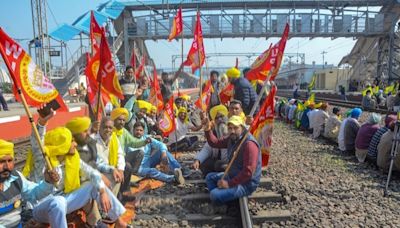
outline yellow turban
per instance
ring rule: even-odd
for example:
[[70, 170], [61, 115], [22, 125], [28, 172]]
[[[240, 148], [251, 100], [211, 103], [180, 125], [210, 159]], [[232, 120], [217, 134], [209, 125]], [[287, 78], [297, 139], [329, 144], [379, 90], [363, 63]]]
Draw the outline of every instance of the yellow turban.
[[314, 108], [320, 108], [322, 106], [322, 102], [316, 104], [315, 103]]
[[127, 118], [129, 115], [128, 110], [125, 108], [116, 108], [111, 112], [110, 116], [112, 120], [114, 120], [118, 118], [122, 115], [126, 116]]
[[68, 128], [72, 134], [76, 134], [81, 133], [89, 129], [91, 122], [90, 118], [86, 117], [76, 117], [67, 122], [66, 124], [66, 128]]
[[146, 109], [146, 111], [147, 113], [150, 109], [151, 111], [152, 104], [146, 101], [142, 100], [137, 100], [136, 103], [139, 109]]
[[212, 120], [216, 120], [215, 119], [218, 113], [220, 113], [224, 116], [227, 116], [228, 114], [228, 108], [227, 110], [226, 106], [222, 105], [217, 105], [210, 109], [210, 115]]
[[192, 98], [188, 95], [186, 94], [184, 94], [179, 97], [186, 101], [190, 101], [191, 99]]
[[157, 107], [153, 105], [152, 104], [151, 110], [152, 112], [156, 112], [157, 114]]
[[[59, 161], [57, 157], [61, 155], [66, 155], [70, 151], [72, 139], [72, 134], [67, 128], [63, 127], [58, 127], [46, 133], [44, 138], [44, 142], [46, 149], [46, 153], [49, 158], [51, 163], [53, 167], [59, 166]], [[80, 179], [79, 175], [80, 169], [80, 157], [78, 151], [75, 150], [75, 154], [65, 156], [65, 171], [64, 188], [64, 192], [67, 193], [74, 191], [80, 187]]]
[[228, 121], [228, 124], [233, 124], [235, 126], [241, 126], [239, 125], [245, 126], [245, 123], [242, 117], [234, 115], [235, 116], [230, 117]]
[[14, 157], [14, 144], [10, 142], [0, 139], [0, 158], [2, 158], [3, 156], [10, 155], [13, 159]]
[[227, 70], [226, 74], [228, 77], [229, 78], [239, 78], [240, 76], [240, 72], [237, 68], [233, 67], [231, 68], [228, 70]]
[[187, 109], [184, 107], [179, 107], [178, 112], [178, 116], [179, 114], [180, 113], [187, 113]]

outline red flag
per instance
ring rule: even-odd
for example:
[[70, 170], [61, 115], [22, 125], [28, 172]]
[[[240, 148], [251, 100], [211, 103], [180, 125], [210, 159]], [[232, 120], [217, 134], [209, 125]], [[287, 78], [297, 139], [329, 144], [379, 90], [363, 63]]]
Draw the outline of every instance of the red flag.
[[234, 88], [233, 84], [229, 83], [220, 93], [220, 95], [219, 93], [221, 103], [226, 105], [231, 99], [233, 97], [234, 93]]
[[202, 94], [195, 103], [195, 106], [199, 108], [204, 111], [207, 111], [208, 106], [210, 101], [211, 95], [212, 91], [213, 93], [213, 88], [210, 80], [208, 80], [202, 92]]
[[283, 55], [288, 37], [289, 31], [289, 24], [286, 24], [285, 28], [280, 41], [271, 47], [258, 57], [252, 65], [250, 70], [247, 73], [246, 78], [249, 80], [261, 80], [265, 81], [267, 78], [271, 69], [273, 70], [269, 79], [271, 81], [273, 81], [277, 75], [280, 67]]
[[188, 54], [187, 59], [183, 64], [187, 66], [191, 66], [193, 74], [197, 68], [198, 69], [204, 64], [205, 58], [205, 52], [204, 48], [202, 30], [200, 18], [200, 14], [198, 11], [197, 16], [197, 18], [196, 25], [194, 33], [194, 39], [191, 47]]
[[164, 108], [163, 99], [157, 76], [157, 71], [155, 65], [153, 65], [153, 76], [152, 85], [150, 91], [150, 103], [157, 107], [157, 111], [159, 112]]
[[270, 81], [274, 81], [279, 71], [287, 41], [289, 33], [289, 24], [287, 23], [284, 30], [283, 34], [280, 41], [275, 45], [271, 51], [271, 59], [270, 61], [272, 65], [272, 71], [273, 69], [271, 76]]
[[271, 55], [271, 48], [272, 44], [271, 43], [270, 47], [259, 56], [257, 58], [250, 68], [252, 68], [247, 72], [246, 77], [249, 80], [266, 80], [268, 76], [269, 72], [271, 68], [271, 61], [270, 63]]
[[104, 29], [102, 32], [100, 46], [100, 50], [99, 54], [100, 58], [99, 65], [99, 69], [97, 73], [97, 81], [102, 81], [102, 86], [110, 93], [121, 99], [125, 99], [124, 98], [119, 82], [114, 63], [112, 59], [111, 51], [110, 51], [107, 40], [105, 36]]
[[136, 69], [136, 59], [135, 50], [132, 50], [132, 53], [130, 63], [134, 70]]
[[100, 44], [102, 31], [101, 27], [99, 25], [96, 20], [94, 16], [94, 12], [92, 11], [91, 10], [90, 25], [90, 38], [93, 54], [92, 52], [92, 56], [95, 56], [98, 52], [100, 48]]
[[267, 166], [269, 161], [270, 151], [272, 144], [272, 137], [274, 117], [275, 103], [276, 86], [273, 86], [270, 91], [266, 99], [261, 107], [260, 111], [255, 118], [251, 126], [250, 131], [254, 136], [260, 144], [260, 147], [262, 155], [262, 166]]
[[176, 16], [174, 17], [173, 24], [171, 28], [171, 31], [169, 35], [168, 41], [170, 41], [180, 34], [183, 30], [182, 10], [181, 7], [180, 7], [177, 12]]
[[[97, 100], [98, 90], [98, 84], [96, 80], [95, 72], [99, 71], [98, 70], [98, 66], [99, 62], [98, 57], [98, 53], [94, 58], [90, 58], [90, 54], [86, 53], [87, 66], [86, 67], [85, 71], [87, 86], [87, 90], [89, 103], [94, 113], [98, 113], [96, 119], [100, 119], [101, 118], [101, 114], [103, 111], [101, 105], [99, 106], [101, 111], [97, 112], [97, 104], [98, 98]], [[104, 89], [104, 87], [102, 87], [101, 98], [103, 102], [103, 104], [107, 104], [111, 99], [109, 95], [109, 92]], [[95, 59], [96, 57], [97, 55], [97, 60]]]
[[135, 73], [136, 80], [137, 80], [141, 77], [140, 76], [144, 69], [146, 60], [146, 55], [144, 54], [143, 56], [140, 64], [139, 67]]
[[163, 132], [163, 136], [166, 137], [176, 129], [175, 119], [173, 107], [174, 101], [174, 96], [171, 96], [168, 102], [168, 103], [165, 104], [163, 115], [159, 122], [159, 127], [162, 132]]
[[11, 77], [14, 83], [13, 89], [15, 97], [20, 101], [20, 97], [17, 90], [20, 89], [24, 96], [28, 105], [39, 107], [44, 104], [55, 100], [59, 103], [60, 107], [57, 111], [69, 111], [58, 91], [50, 81], [34, 62], [30, 56], [24, 51], [22, 47], [6, 34], [0, 26], [0, 52], [9, 71]]
[[236, 57], [235, 68], [238, 69], [240, 68], [238, 68], [239, 62], [238, 57]]

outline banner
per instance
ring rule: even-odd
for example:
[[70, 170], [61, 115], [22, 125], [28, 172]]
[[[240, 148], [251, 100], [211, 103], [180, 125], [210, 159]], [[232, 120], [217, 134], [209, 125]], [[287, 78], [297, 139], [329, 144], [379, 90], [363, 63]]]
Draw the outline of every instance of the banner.
[[219, 93], [221, 103], [225, 105], [231, 100], [234, 94], [234, 88], [233, 84], [229, 83], [220, 93], [220, 95]]
[[176, 16], [174, 17], [173, 24], [171, 28], [171, 31], [168, 38], [168, 41], [170, 41], [172, 40], [179, 35], [180, 35], [183, 30], [182, 10], [182, 8], [180, 7], [177, 12]]
[[0, 52], [8, 69], [14, 84], [13, 89], [14, 94], [17, 100], [21, 100], [17, 90], [20, 88], [27, 102], [27, 104], [38, 108], [43, 104], [51, 102], [52, 100], [56, 100], [61, 107], [56, 111], [69, 111], [58, 91], [37, 65], [33, 61], [31, 57], [24, 51], [22, 47], [6, 34], [0, 26]]
[[250, 131], [256, 139], [260, 145], [261, 155], [262, 153], [262, 166], [264, 167], [268, 165], [271, 147], [272, 145], [272, 138], [274, 118], [275, 106], [275, 102], [276, 86], [273, 86], [270, 91], [266, 99], [262, 105], [260, 111], [256, 116], [251, 126]]
[[308, 88], [308, 92], [310, 92], [314, 89], [316, 80], [316, 74], [314, 73], [312, 77], [311, 82], [309, 84], [307, 90]]
[[159, 122], [159, 127], [162, 132], [163, 132], [163, 136], [166, 137], [176, 129], [175, 119], [173, 107], [174, 103], [174, 96], [171, 96], [168, 102], [168, 103], [165, 104], [163, 115]]
[[260, 55], [252, 65], [246, 76], [248, 80], [261, 80], [266, 81], [269, 74], [269, 71], [272, 70], [271, 77], [267, 80], [274, 81], [279, 71], [286, 44], [288, 38], [289, 30], [289, 24], [287, 23], [281, 38], [278, 43], [277, 43], [271, 47], [271, 46], [262, 54]]
[[164, 106], [163, 101], [163, 99], [157, 76], [157, 71], [155, 65], [153, 65], [153, 80], [151, 81], [152, 85], [150, 89], [150, 94], [149, 99], [152, 104], [157, 107], [157, 111], [159, 112], [163, 110]]
[[124, 99], [124, 98], [115, 67], [112, 57], [105, 34], [103, 29], [101, 36], [100, 48], [99, 57], [99, 66], [97, 74], [97, 81], [102, 81], [102, 85], [109, 93], [114, 95], [120, 99]]
[[99, 52], [102, 30], [98, 23], [97, 22], [94, 16], [94, 12], [92, 11], [91, 10], [90, 23], [90, 38], [92, 50], [92, 56], [94, 56]]
[[193, 73], [203, 65], [205, 60], [205, 52], [204, 48], [202, 30], [200, 18], [200, 12], [197, 12], [197, 16], [196, 25], [194, 33], [194, 39], [193, 41], [186, 60], [183, 64], [186, 66], [191, 66], [192, 70], [192, 74]]
[[141, 77], [140, 76], [144, 70], [146, 60], [146, 56], [147, 55], [143, 54], [140, 65], [139, 66], [135, 73], [136, 80], [137, 80]]
[[202, 92], [202, 94], [195, 103], [195, 106], [199, 108], [203, 111], [207, 111], [207, 109], [209, 105], [211, 97], [211, 93], [213, 93], [213, 88], [209, 79], [205, 84], [205, 86]]

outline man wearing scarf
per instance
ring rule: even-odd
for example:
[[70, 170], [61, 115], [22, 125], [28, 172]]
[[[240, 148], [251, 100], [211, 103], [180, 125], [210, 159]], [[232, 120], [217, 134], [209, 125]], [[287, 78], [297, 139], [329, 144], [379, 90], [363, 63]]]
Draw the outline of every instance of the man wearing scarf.
[[196, 144], [198, 141], [198, 136], [189, 136], [188, 138], [187, 134], [189, 130], [194, 131], [198, 131], [202, 128], [202, 124], [196, 127], [189, 121], [188, 117], [187, 110], [185, 107], [181, 107], [178, 109], [177, 116], [179, 118], [175, 118], [175, 122], [176, 126], [175, 130], [171, 133], [170, 133], [168, 142], [170, 150], [189, 150], [193, 148]]
[[210, 146], [217, 148], [227, 148], [228, 159], [231, 160], [235, 151], [239, 149], [238, 154], [226, 176], [223, 179], [224, 172], [215, 172], [209, 173], [206, 177], [207, 186], [210, 192], [210, 197], [212, 201], [218, 204], [223, 204], [238, 198], [249, 195], [256, 190], [259, 184], [261, 176], [261, 155], [260, 148], [258, 143], [250, 133], [241, 146], [238, 148], [242, 139], [246, 134], [245, 124], [242, 118], [238, 116], [231, 116], [228, 121], [228, 137], [216, 138], [211, 129], [210, 121], [206, 118], [203, 120], [205, 135]]
[[[220, 149], [211, 147], [207, 142], [202, 149], [195, 155], [195, 159], [192, 166], [195, 170], [200, 169], [205, 177], [209, 172], [220, 172], [224, 171], [225, 165], [229, 162], [228, 160], [227, 149]], [[227, 136], [227, 123], [228, 109], [223, 105], [217, 105], [210, 109], [210, 113], [211, 119], [214, 124], [213, 129], [213, 133], [219, 138], [223, 138], [221, 137]]]
[[[53, 183], [56, 183], [60, 179], [57, 173], [53, 171], [45, 171], [44, 175], [44, 179], [37, 184], [28, 180], [19, 172], [14, 169], [14, 144], [0, 139], [0, 226], [9, 227], [22, 227], [21, 220], [21, 200], [25, 201], [36, 202], [50, 194], [53, 189]], [[48, 212], [50, 214], [54, 213], [54, 209], [49, 209]]]
[[140, 121], [145, 124], [145, 132], [146, 136], [149, 132], [148, 125], [146, 118], [146, 115], [150, 110], [151, 112], [152, 104], [146, 101], [142, 100], [136, 100], [135, 104], [131, 107], [129, 108], [128, 109], [126, 105], [125, 108], [127, 108], [129, 114], [127, 118], [126, 125], [125, 127], [127, 128], [129, 132], [133, 132], [133, 125], [138, 121]]
[[144, 155], [142, 151], [136, 149], [136, 148], [143, 147], [147, 144], [151, 142], [151, 139], [147, 140], [148, 139], [144, 140], [133, 137], [131, 133], [130, 133], [124, 128], [126, 120], [129, 114], [127, 109], [123, 108], [115, 108], [111, 113], [111, 118], [114, 122], [114, 127], [113, 131], [116, 135], [123, 150], [125, 154], [125, 158], [126, 164], [124, 172], [124, 181], [121, 187], [120, 192], [124, 192], [128, 189], [130, 182], [130, 178], [132, 174], [137, 173]]
[[[127, 226], [120, 217], [126, 210], [119, 201], [105, 185], [99, 172], [80, 159], [80, 156], [76, 149], [77, 145], [73, 139], [72, 134], [66, 127], [58, 127], [48, 132], [44, 137], [45, 152], [49, 159], [51, 164], [60, 177], [60, 181], [56, 185], [56, 192], [39, 203], [33, 210], [33, 218], [39, 222], [49, 223], [51, 227], [56, 227], [67, 228], [66, 215], [85, 206], [91, 200], [96, 200], [97, 204], [101, 206], [102, 210], [106, 213], [110, 220], [115, 222], [117, 226]], [[45, 162], [39, 151], [34, 150], [33, 153], [35, 157], [35, 167], [44, 167]], [[91, 180], [85, 183], [84, 180]], [[53, 212], [49, 213], [50, 208]]]
[[[123, 182], [124, 178], [125, 162], [124, 153], [119, 141], [115, 132], [113, 132], [114, 126], [114, 122], [110, 117], [105, 117], [101, 120], [99, 132], [95, 137], [96, 142], [97, 141], [96, 147], [98, 153], [98, 170], [106, 176], [110, 182], [110, 186], [114, 194], [117, 195], [119, 191], [121, 183]], [[101, 167], [99, 164], [102, 164]]]

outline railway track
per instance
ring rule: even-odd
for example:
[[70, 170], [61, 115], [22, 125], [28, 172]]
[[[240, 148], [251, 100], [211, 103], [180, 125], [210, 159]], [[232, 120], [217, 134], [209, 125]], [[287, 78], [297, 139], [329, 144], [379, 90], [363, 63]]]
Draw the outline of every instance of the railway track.
[[[331, 105], [338, 106], [346, 108], [352, 108], [361, 107], [361, 102], [357, 100], [351, 100], [345, 101], [341, 99], [336, 98], [332, 98], [332, 94], [330, 94], [318, 93], [315, 98], [316, 103], [317, 102], [327, 102]], [[381, 114], [385, 114], [390, 113], [385, 107], [381, 106], [379, 108], [375, 109], [369, 109], [365, 111], [380, 113]], [[280, 97], [290, 98], [294, 96], [292, 93], [288, 91], [280, 91], [280, 93], [278, 89], [278, 92], [277, 96]], [[299, 98], [304, 100], [308, 98], [303, 94], [301, 94]]]
[[[186, 182], [183, 186], [165, 185], [164, 187], [146, 192], [137, 198], [137, 213], [134, 225], [139, 227], [158, 226], [172, 226], [176, 223], [178, 226], [211, 227], [251, 227], [265, 223], [283, 222], [291, 219], [291, 213], [287, 210], [274, 209], [274, 204], [283, 204], [284, 200], [281, 194], [272, 191], [272, 179], [266, 176], [262, 176], [260, 184], [256, 191], [248, 197], [244, 197], [235, 202], [230, 203], [226, 206], [215, 205], [210, 201], [209, 194], [205, 181], [198, 172], [193, 175], [188, 176]], [[178, 156], [178, 161], [182, 164], [184, 169], [189, 170], [196, 151], [190, 152], [183, 152], [183, 156]]]

